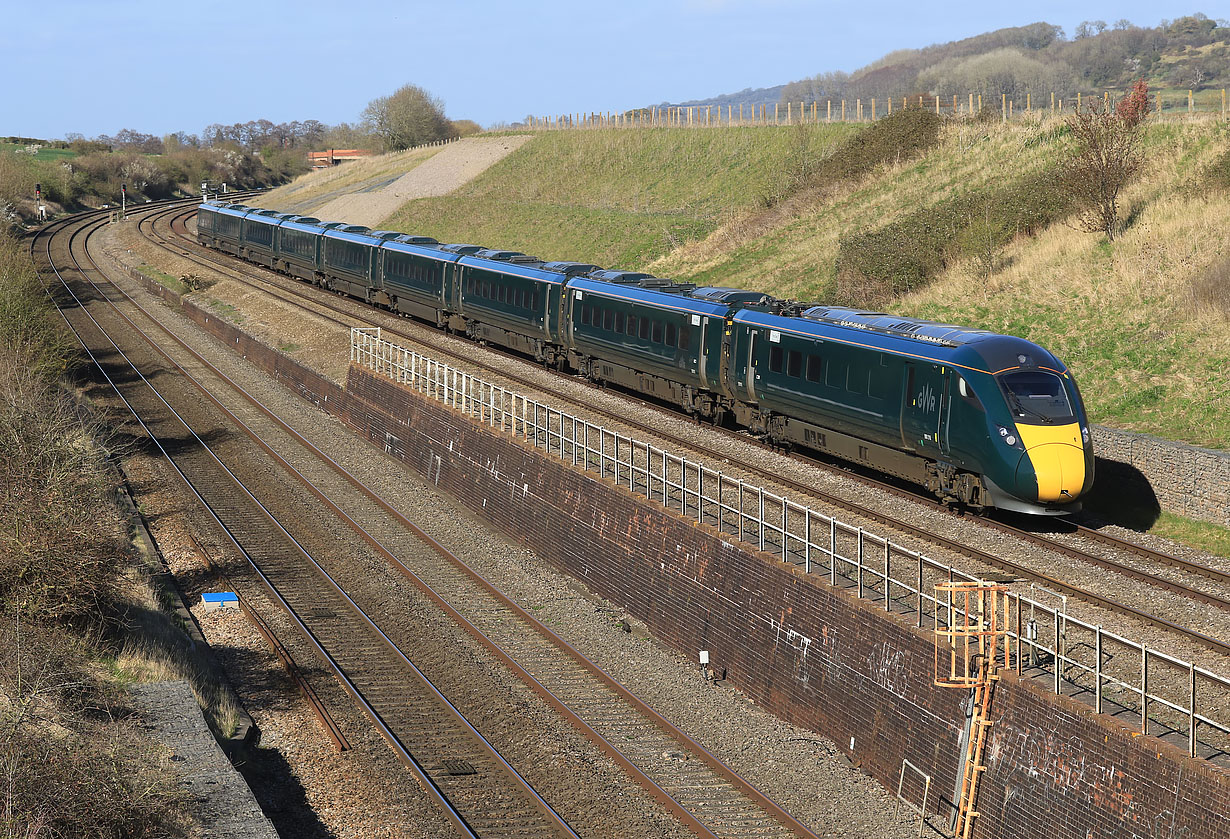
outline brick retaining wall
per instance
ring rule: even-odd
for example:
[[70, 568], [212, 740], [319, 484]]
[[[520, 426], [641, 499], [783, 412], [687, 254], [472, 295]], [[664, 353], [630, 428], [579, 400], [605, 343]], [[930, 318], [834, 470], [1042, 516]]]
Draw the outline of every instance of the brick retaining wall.
[[[951, 796], [958, 768], [964, 692], [932, 687], [932, 639], [907, 621], [837, 590], [770, 556], [732, 542], [728, 536], [647, 502], [595, 475], [578, 472], [502, 433], [473, 424], [409, 390], [359, 368], [351, 368], [345, 390], [187, 302], [186, 314], [249, 360], [421, 474], [545, 560], [644, 621], [658, 637], [692, 660], [706, 648], [731, 682], [759, 704], [789, 720], [833, 739], [860, 767], [894, 790], [903, 758], [936, 777], [932, 801]], [[1230, 834], [1230, 774], [1150, 737], [1137, 737], [1124, 725], [1006, 673], [997, 691], [975, 835], [1085, 839], [1223, 839]]]

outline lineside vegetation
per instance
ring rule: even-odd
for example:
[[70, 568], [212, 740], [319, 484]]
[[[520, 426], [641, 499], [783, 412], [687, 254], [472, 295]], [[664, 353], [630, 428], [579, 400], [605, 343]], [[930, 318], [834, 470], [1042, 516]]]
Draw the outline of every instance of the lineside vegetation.
[[120, 569], [125, 550], [112, 497], [113, 483], [99, 440], [108, 438], [102, 423], [85, 415], [60, 378], [77, 362], [74, 351], [51, 309], [22, 244], [0, 232], [0, 830], [5, 836], [36, 837], [84, 836], [121, 837], [182, 833], [188, 822], [186, 806], [165, 763], [167, 759], [128, 719], [132, 713], [111, 665], [126, 621]]

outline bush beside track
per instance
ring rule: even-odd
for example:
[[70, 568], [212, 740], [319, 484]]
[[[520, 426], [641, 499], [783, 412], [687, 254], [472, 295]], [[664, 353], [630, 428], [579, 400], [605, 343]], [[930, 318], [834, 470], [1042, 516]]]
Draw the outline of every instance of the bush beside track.
[[98, 439], [108, 437], [104, 424], [87, 416], [60, 378], [78, 359], [31, 266], [26, 245], [0, 234], [0, 745], [0, 824], [7, 836], [138, 836], [177, 831], [187, 825], [186, 805], [160, 751], [129, 720], [132, 711], [122, 688], [132, 677], [115, 663], [122, 656], [128, 611], [140, 603], [132, 582], [124, 579], [127, 556], [122, 523], [112, 500], [115, 480]]

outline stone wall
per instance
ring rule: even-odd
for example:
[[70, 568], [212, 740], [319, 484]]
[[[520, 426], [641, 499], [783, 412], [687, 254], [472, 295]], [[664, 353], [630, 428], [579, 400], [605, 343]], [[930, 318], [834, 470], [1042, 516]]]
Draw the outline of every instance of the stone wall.
[[1095, 484], [1108, 480], [1120, 485], [1127, 484], [1140, 494], [1155, 496], [1160, 509], [1190, 518], [1230, 527], [1230, 453], [1191, 446], [1148, 435], [1099, 426], [1093, 428], [1095, 449], [1099, 457]]

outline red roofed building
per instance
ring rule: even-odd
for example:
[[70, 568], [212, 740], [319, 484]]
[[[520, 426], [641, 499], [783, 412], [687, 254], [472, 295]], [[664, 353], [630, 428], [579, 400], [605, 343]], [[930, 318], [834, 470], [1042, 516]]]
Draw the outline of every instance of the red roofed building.
[[330, 149], [325, 151], [309, 152], [308, 160], [313, 169], [327, 168], [348, 160], [355, 160], [374, 155], [376, 152], [370, 150], [354, 149]]

